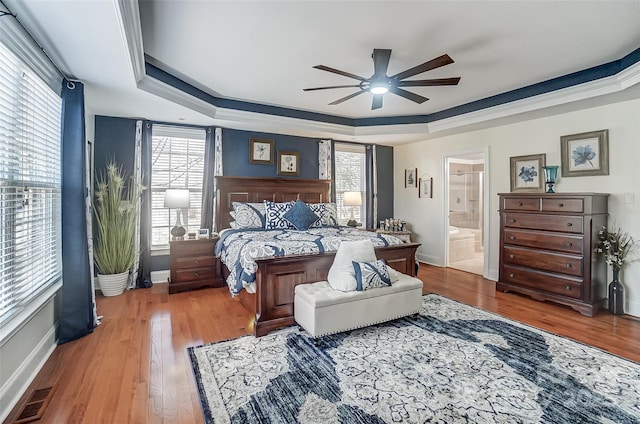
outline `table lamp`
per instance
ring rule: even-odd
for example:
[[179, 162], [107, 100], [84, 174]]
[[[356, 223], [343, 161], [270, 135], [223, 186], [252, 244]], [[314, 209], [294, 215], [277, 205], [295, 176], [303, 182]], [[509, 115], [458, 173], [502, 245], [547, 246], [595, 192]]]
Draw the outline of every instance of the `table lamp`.
[[356, 206], [362, 206], [362, 201], [361, 192], [344, 192], [343, 203], [346, 206], [351, 206], [351, 215], [350, 219], [347, 223], [348, 226], [356, 227], [360, 224], [354, 219], [354, 211]]
[[165, 193], [164, 208], [177, 209], [177, 218], [175, 226], [172, 228], [171, 233], [173, 240], [182, 240], [186, 231], [181, 222], [181, 209], [190, 207], [190, 201], [189, 190], [185, 189], [167, 189]]

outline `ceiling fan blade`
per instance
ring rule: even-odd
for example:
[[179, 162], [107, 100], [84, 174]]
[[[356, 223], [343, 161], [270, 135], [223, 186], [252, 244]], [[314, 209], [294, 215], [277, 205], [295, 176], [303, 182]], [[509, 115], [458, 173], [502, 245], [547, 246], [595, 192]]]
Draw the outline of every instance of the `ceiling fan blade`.
[[329, 103], [329, 105], [335, 105], [339, 104], [343, 102], [359, 95], [365, 92], [366, 91], [361, 90], [352, 94], [339, 99], [333, 102]]
[[398, 82], [397, 86], [403, 87], [418, 86], [435, 86], [456, 85], [460, 82], [460, 77], [452, 77], [454, 78], [431, 79], [423, 80], [401, 81]]
[[344, 76], [362, 81], [366, 81], [366, 78], [353, 74], [333, 68], [322, 65], [317, 65], [313, 67], [313, 68], [330, 72], [338, 74]]
[[389, 63], [391, 51], [390, 49], [374, 49], [372, 56], [374, 64], [374, 74], [373, 78], [385, 78]]
[[439, 57], [424, 63], [412, 68], [406, 70], [391, 77], [400, 80], [440, 67], [450, 64], [455, 62], [446, 54]]
[[382, 108], [383, 100], [383, 95], [381, 94], [375, 94], [373, 97], [372, 104], [372, 108], [370, 109], [374, 110], [377, 109]]
[[312, 91], [329, 89], [346, 88], [357, 88], [361, 86], [359, 85], [341, 85], [337, 86], [328, 86], [322, 87], [306, 88], [302, 90], [304, 91]]
[[395, 94], [420, 104], [430, 99], [416, 94], [402, 89], [397, 87], [391, 87], [390, 86], [389, 91]]

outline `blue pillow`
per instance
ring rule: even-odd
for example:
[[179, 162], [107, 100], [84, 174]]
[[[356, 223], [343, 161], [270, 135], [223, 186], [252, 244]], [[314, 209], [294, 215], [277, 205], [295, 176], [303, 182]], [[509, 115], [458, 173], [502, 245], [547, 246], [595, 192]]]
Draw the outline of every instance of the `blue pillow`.
[[301, 230], [306, 231], [321, 218], [313, 212], [308, 205], [298, 199], [290, 209], [284, 214], [284, 218], [294, 226], [296, 230]]
[[380, 259], [374, 262], [359, 262], [351, 261], [355, 271], [356, 285], [356, 290], [361, 291], [373, 288], [391, 286], [391, 279], [384, 259]]

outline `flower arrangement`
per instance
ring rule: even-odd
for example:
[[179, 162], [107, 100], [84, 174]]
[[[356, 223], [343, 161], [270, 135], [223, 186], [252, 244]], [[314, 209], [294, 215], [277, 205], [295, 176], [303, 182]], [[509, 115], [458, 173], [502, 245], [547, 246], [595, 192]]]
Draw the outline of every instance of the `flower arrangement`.
[[598, 235], [600, 242], [595, 252], [603, 255], [607, 264], [611, 266], [615, 272], [622, 269], [625, 263], [637, 260], [634, 256], [636, 245], [632, 237], [627, 232], [622, 232], [619, 228], [609, 232], [604, 226], [599, 230]]
[[95, 194], [94, 211], [97, 232], [94, 242], [94, 258], [99, 274], [119, 274], [130, 270], [136, 258], [135, 238], [137, 211], [140, 200], [140, 194], [143, 189], [131, 179], [127, 182], [126, 172], [113, 161], [107, 164], [106, 173], [99, 176], [97, 182], [97, 189]]

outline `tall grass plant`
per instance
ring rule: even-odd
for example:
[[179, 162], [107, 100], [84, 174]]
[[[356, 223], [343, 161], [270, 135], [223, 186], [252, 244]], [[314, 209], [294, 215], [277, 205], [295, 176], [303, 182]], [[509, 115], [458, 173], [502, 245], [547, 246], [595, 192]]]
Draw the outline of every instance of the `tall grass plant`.
[[130, 270], [134, 263], [137, 252], [135, 242], [136, 223], [140, 196], [142, 189], [115, 161], [110, 161], [107, 166], [106, 173], [101, 173], [98, 177], [94, 203], [94, 213], [97, 231], [94, 243], [94, 261], [99, 273], [105, 275], [122, 273]]

